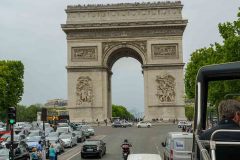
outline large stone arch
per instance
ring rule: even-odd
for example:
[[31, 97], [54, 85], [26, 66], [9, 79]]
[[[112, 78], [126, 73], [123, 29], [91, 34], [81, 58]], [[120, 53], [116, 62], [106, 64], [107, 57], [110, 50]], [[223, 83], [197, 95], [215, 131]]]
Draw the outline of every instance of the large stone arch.
[[67, 16], [66, 24], [62, 24], [62, 28], [67, 36], [68, 58], [67, 62], [68, 88], [68, 108], [71, 121], [100, 121], [111, 118], [111, 73], [112, 66], [119, 58], [128, 56], [136, 59], [142, 64], [144, 81], [144, 115], [145, 120], [160, 119], [184, 119], [184, 88], [183, 67], [182, 38], [187, 22], [182, 17], [182, 9], [183, 5], [179, 2], [136, 3], [101, 5], [84, 5], [68, 6], [66, 10]]

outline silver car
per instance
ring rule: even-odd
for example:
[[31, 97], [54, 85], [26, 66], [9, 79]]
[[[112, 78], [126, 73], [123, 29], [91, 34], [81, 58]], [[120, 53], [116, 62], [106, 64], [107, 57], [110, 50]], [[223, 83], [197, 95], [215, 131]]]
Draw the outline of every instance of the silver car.
[[48, 136], [47, 141], [49, 144], [50, 146], [52, 143], [57, 153], [59, 154], [63, 152], [64, 152], [64, 144], [62, 140], [57, 137], [49, 137]]
[[91, 136], [94, 136], [95, 135], [95, 131], [91, 126], [87, 126], [87, 129]]
[[192, 148], [193, 135], [192, 133], [182, 132], [169, 132], [168, 134], [165, 142], [162, 142], [162, 146], [164, 147], [164, 156], [163, 154], [164, 160], [170, 159], [175, 160], [191, 160]]
[[76, 137], [75, 133], [71, 133], [65, 134], [67, 133], [62, 133], [59, 137], [63, 142], [64, 147], [71, 147], [71, 148], [75, 145], [77, 145], [77, 135]]

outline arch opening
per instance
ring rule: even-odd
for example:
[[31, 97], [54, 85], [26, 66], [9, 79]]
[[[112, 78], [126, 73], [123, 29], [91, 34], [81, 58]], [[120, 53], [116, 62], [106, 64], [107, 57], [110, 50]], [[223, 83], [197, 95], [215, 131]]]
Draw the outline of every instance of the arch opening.
[[[108, 111], [112, 118], [112, 105], [121, 105], [123, 106], [136, 117], [140, 118], [140, 116], [143, 116], [144, 110], [144, 79], [142, 73], [142, 66], [145, 62], [143, 55], [134, 49], [127, 47], [124, 47], [116, 49], [107, 56], [106, 66], [107, 66], [110, 72], [108, 76], [108, 103]], [[128, 78], [126, 81], [126, 77]]]
[[112, 104], [110, 104], [110, 106], [115, 105], [121, 105], [125, 107], [130, 113], [134, 115], [135, 118], [141, 118], [143, 117], [144, 109], [144, 79], [142, 73], [141, 64], [139, 61], [132, 57], [128, 58], [124, 57], [119, 59], [113, 64], [112, 70], [111, 83], [111, 85], [110, 83], [112, 89], [111, 92], [111, 100]]

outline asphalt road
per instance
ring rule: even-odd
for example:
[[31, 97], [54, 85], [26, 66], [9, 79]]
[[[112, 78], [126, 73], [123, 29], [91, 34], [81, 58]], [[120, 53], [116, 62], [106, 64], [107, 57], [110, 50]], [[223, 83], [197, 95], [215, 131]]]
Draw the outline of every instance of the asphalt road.
[[[128, 139], [131, 144], [132, 144], [131, 153], [150, 153], [159, 154], [162, 156], [163, 151], [163, 147], [161, 146], [161, 142], [165, 141], [166, 135], [168, 132], [175, 131], [181, 131], [181, 130], [177, 128], [177, 125], [169, 124], [165, 124], [163, 125], [153, 126], [150, 128], [137, 128], [136, 126], [127, 128], [122, 128], [102, 127], [104, 126], [99, 127], [95, 127], [95, 131], [96, 135], [90, 138], [95, 139], [101, 139], [105, 142], [106, 142], [107, 151], [106, 155], [104, 155], [102, 159], [105, 160], [122, 160], [121, 150], [120, 146], [124, 139]], [[58, 160], [80, 160], [81, 158], [80, 154], [81, 148], [82, 143], [80, 143], [75, 147], [64, 151], [66, 152], [59, 156]], [[96, 158], [89, 158], [93, 160]]]

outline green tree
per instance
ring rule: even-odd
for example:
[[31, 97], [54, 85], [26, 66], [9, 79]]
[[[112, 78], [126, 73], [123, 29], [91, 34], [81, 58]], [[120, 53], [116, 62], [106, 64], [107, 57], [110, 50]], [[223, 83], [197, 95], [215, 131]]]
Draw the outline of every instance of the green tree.
[[112, 108], [112, 117], [120, 117], [122, 119], [134, 119], [134, 117], [131, 113], [127, 111], [126, 107], [118, 105], [114, 105], [113, 103]]
[[0, 61], [0, 110], [1, 114], [0, 115], [0, 119], [4, 120], [6, 117], [6, 111], [8, 107], [12, 106], [16, 106], [18, 102], [22, 99], [23, 89], [23, 82], [24, 68], [23, 64], [19, 61], [6, 61], [2, 60], [4, 61]]
[[[185, 75], [185, 87], [187, 98], [191, 99], [195, 97], [195, 82], [198, 70], [203, 66], [207, 65], [225, 63], [229, 62], [240, 61], [240, 13], [239, 11], [237, 20], [233, 22], [227, 22], [219, 25], [219, 32], [223, 39], [223, 44], [216, 43], [207, 48], [203, 48], [199, 49], [192, 53], [189, 63], [187, 65]], [[209, 86], [209, 102], [213, 105], [217, 105], [220, 100], [228, 93], [240, 93], [240, 81], [225, 81], [223, 82], [211, 82]]]
[[33, 104], [35, 105], [26, 106], [22, 105], [17, 105], [16, 109], [17, 121], [19, 122], [26, 121], [30, 122], [38, 120], [37, 119], [37, 112], [40, 112], [41, 110], [41, 105], [37, 104]]
[[189, 105], [190, 106], [185, 106], [185, 115], [189, 121], [192, 121], [194, 116], [194, 107]]

